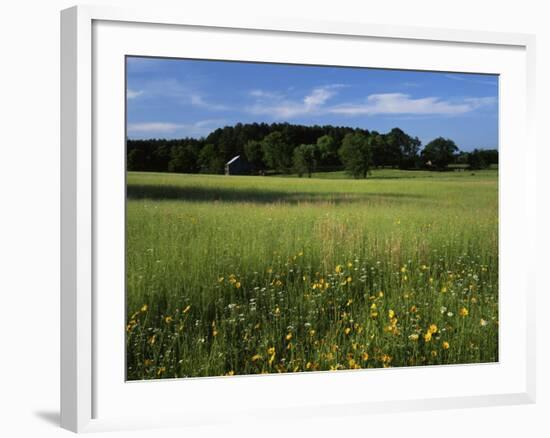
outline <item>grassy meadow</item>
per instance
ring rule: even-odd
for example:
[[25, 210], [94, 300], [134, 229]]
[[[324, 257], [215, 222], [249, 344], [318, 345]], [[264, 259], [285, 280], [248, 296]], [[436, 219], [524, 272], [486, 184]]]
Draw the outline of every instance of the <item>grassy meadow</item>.
[[375, 170], [367, 180], [348, 179], [343, 173], [315, 174], [313, 178], [198, 175], [129, 172], [127, 178], [127, 376], [128, 380], [451, 364], [490, 362], [498, 361], [498, 170], [446, 172], [383, 170]]

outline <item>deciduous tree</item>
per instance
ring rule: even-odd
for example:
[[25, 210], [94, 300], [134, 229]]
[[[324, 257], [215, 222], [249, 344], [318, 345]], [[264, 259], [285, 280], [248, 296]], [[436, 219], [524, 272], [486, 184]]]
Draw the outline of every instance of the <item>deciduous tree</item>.
[[308, 177], [311, 177], [312, 172], [314, 171], [317, 163], [317, 149], [316, 145], [308, 144], [309, 145], [303, 144], [294, 149], [293, 156], [293, 167], [300, 177], [302, 177], [304, 173], [307, 173]]
[[344, 138], [339, 153], [341, 159], [347, 171], [356, 178], [362, 177], [366, 178], [370, 169], [372, 166], [372, 152], [371, 137], [365, 135], [359, 132], [347, 134]]
[[455, 154], [459, 150], [454, 141], [442, 137], [438, 137], [426, 145], [421, 154], [423, 162], [430, 167], [440, 170], [444, 170], [451, 162], [452, 164]]

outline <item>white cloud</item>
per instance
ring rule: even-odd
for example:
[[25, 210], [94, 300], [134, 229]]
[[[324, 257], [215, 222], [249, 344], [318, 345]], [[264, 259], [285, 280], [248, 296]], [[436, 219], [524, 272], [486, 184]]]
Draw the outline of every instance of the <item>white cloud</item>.
[[185, 125], [172, 123], [160, 122], [146, 122], [144, 123], [132, 123], [128, 124], [127, 129], [128, 133], [173, 133]]
[[489, 80], [480, 79], [473, 77], [465, 75], [446, 74], [445, 76], [446, 78], [458, 81], [463, 81], [477, 83], [487, 85], [498, 86], [498, 79], [493, 81]]
[[173, 135], [177, 134], [183, 137], [187, 136], [194, 137], [199, 137], [207, 135], [214, 129], [226, 123], [226, 121], [221, 119], [208, 119], [190, 123], [153, 122], [133, 123], [128, 123], [127, 130], [129, 136], [135, 135], [139, 136], [144, 134], [161, 136], [170, 134]]
[[127, 99], [133, 99], [143, 94], [143, 91], [141, 90], [137, 90], [127, 89], [127, 94], [126, 92]]
[[476, 97], [474, 98], [465, 98], [464, 101], [468, 103], [474, 107], [474, 109], [479, 107], [493, 105], [497, 103], [497, 98], [495, 97]]
[[282, 97], [280, 93], [271, 92], [259, 89], [256, 89], [249, 91], [249, 95], [256, 98], [263, 99], [279, 99]]
[[410, 95], [399, 93], [385, 93], [381, 94], [373, 94], [368, 96], [365, 102], [356, 104], [343, 104], [327, 109], [329, 113], [348, 115], [352, 116], [361, 115], [405, 114], [411, 115], [455, 115], [467, 113], [483, 106], [489, 105], [494, 103], [496, 99], [492, 97], [472, 98], [467, 98], [457, 101], [450, 101], [435, 97], [411, 98]]
[[128, 99], [132, 99], [144, 94], [149, 98], [154, 97], [173, 100], [181, 104], [194, 106], [216, 111], [223, 111], [229, 109], [227, 106], [211, 102], [205, 98], [205, 96], [190, 84], [186, 84], [175, 79], [165, 79], [149, 81], [141, 85], [141, 89], [138, 91], [131, 89], [126, 90]]
[[327, 101], [337, 94], [337, 89], [344, 86], [341, 84], [332, 84], [314, 88], [312, 91], [301, 100], [294, 100], [286, 99], [279, 94], [257, 90], [252, 90], [249, 94], [260, 99], [255, 104], [247, 108], [248, 112], [258, 115], [261, 114], [270, 115], [278, 119], [285, 119], [299, 116], [316, 114], [322, 112], [324, 106]]
[[339, 84], [335, 84], [313, 88], [302, 100], [289, 99], [277, 93], [260, 90], [252, 90], [249, 94], [257, 99], [254, 105], [247, 108], [248, 112], [259, 115], [269, 115], [276, 119], [291, 119], [299, 116], [312, 115], [335, 114], [352, 116], [397, 115], [458, 115], [467, 113], [482, 107], [496, 103], [496, 97], [476, 97], [448, 100], [433, 96], [416, 98], [404, 93], [381, 93], [368, 95], [363, 101], [328, 105], [330, 99], [334, 97], [343, 85]]
[[315, 88], [309, 95], [304, 98], [304, 106], [307, 108], [316, 108], [322, 105], [329, 99], [336, 94], [332, 86], [331, 88], [325, 87], [321, 87], [319, 88]]
[[192, 105], [200, 107], [211, 110], [222, 111], [227, 109], [226, 105], [217, 104], [205, 101], [203, 97], [200, 95], [195, 93], [190, 96], [190, 101]]

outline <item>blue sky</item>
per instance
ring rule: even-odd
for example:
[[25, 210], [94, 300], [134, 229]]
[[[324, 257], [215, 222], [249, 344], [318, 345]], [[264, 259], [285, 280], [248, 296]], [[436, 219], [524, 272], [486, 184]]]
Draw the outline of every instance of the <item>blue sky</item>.
[[165, 138], [202, 137], [217, 128], [242, 122], [285, 122], [308, 125], [325, 124], [366, 128], [384, 133], [397, 126], [412, 136], [418, 136], [423, 145], [439, 136], [453, 139], [461, 150], [470, 150], [476, 147], [498, 148], [498, 76], [490, 75], [338, 67], [300, 66], [293, 65], [128, 57], [127, 62], [127, 133], [129, 138]]

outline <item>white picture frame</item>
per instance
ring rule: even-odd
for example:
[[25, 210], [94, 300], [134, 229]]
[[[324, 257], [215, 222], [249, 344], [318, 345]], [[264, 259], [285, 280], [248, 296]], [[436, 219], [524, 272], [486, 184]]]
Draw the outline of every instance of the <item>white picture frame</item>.
[[[534, 274], [527, 259], [520, 263], [515, 252], [534, 254], [536, 173], [505, 147], [521, 137], [522, 149], [536, 154], [533, 132], [534, 114], [534, 37], [530, 35], [348, 23], [279, 19], [266, 17], [227, 22], [221, 16], [194, 16], [186, 11], [134, 10], [80, 5], [61, 12], [61, 426], [75, 432], [243, 421], [249, 417], [272, 419], [284, 414], [299, 417], [351, 414], [528, 403], [535, 401]], [[120, 276], [120, 256], [125, 248], [119, 237], [124, 224], [118, 211], [113, 229], [106, 230], [105, 213], [111, 205], [120, 208], [123, 175], [119, 171], [124, 150], [115, 149], [124, 144], [124, 126], [110, 125], [107, 118], [118, 124], [125, 103], [119, 99], [121, 55], [182, 56], [177, 45], [170, 46], [164, 38], [189, 38], [192, 32], [200, 33], [189, 56], [220, 59], [275, 60], [292, 62], [349, 65], [335, 56], [336, 48], [351, 44], [372, 44], [376, 67], [496, 73], [505, 77], [501, 91], [500, 126], [501, 143], [505, 144], [500, 173], [501, 228], [500, 237], [504, 253], [501, 265], [501, 287], [512, 287], [518, 294], [515, 305], [504, 291], [501, 303], [501, 362], [495, 365], [463, 365], [405, 370], [370, 370], [369, 374], [353, 372], [300, 374], [284, 376], [247, 376], [235, 378], [187, 379], [184, 397], [170, 409], [158, 400], [161, 395], [172, 401], [183, 381], [143, 382], [123, 382], [118, 364], [113, 372], [105, 361], [124, 362], [118, 334], [110, 341], [109, 331], [119, 326], [123, 337], [120, 307], [124, 295], [98, 298], [105, 285]], [[414, 374], [415, 378], [428, 378], [436, 383], [422, 395], [412, 385], [407, 391], [403, 385]], [[241, 43], [230, 53], [208, 42], [225, 33]], [[138, 396], [153, 400], [144, 412], [118, 408]], [[114, 143], [116, 158], [110, 164], [98, 150], [98, 144]], [[308, 60], [288, 48], [289, 41], [308, 43]], [[271, 403], [261, 398], [248, 402], [246, 396], [261, 390], [276, 392]], [[261, 56], [254, 41], [269, 37], [271, 54]], [[338, 394], [338, 388], [372, 389], [370, 397], [363, 390], [346, 398]], [[300, 393], [291, 404], [281, 396], [283, 389], [299, 388]], [[376, 385], [394, 385], [388, 397], [377, 396]], [[334, 47], [316, 56], [316, 46], [334, 40]], [[458, 383], [447, 391], [437, 383], [445, 378]], [[404, 47], [425, 55], [415, 60], [407, 58]], [[376, 44], [384, 44], [394, 56], [384, 56]], [[478, 392], [458, 379], [467, 379], [480, 387]], [[519, 223], [524, 225], [521, 239], [513, 234]], [[513, 332], [509, 323], [513, 312], [518, 313]], [[509, 360], [506, 352], [517, 347], [516, 357]], [[107, 255], [104, 239], [114, 242]], [[277, 47], [288, 49], [287, 55], [277, 55]], [[221, 395], [218, 403], [209, 396], [215, 391]], [[513, 275], [505, 269], [518, 262]], [[111, 72], [116, 80], [105, 83]], [[108, 71], [103, 67], [114, 59]], [[114, 266], [111, 274], [105, 266]], [[107, 102], [105, 95], [116, 100]]]

